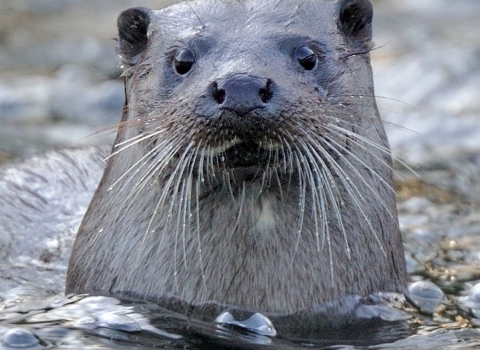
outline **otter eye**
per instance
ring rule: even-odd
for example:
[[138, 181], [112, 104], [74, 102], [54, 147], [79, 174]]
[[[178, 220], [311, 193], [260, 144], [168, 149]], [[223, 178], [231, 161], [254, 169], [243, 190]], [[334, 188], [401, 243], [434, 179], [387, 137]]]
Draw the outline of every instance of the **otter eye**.
[[317, 56], [315, 52], [308, 46], [304, 45], [297, 48], [295, 51], [294, 57], [300, 64], [305, 70], [311, 70], [316, 66], [317, 60]]
[[174, 63], [175, 69], [180, 75], [183, 75], [189, 72], [195, 62], [195, 57], [192, 51], [189, 49], [184, 48], [184, 49], [179, 50], [174, 59]]

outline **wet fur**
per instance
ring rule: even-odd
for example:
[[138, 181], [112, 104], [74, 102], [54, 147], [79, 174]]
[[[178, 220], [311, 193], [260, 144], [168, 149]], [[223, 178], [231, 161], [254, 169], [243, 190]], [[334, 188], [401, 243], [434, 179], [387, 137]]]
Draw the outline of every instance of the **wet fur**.
[[[391, 158], [387, 140], [375, 103], [369, 58], [371, 17], [351, 22], [342, 18], [342, 10], [350, 5], [366, 6], [367, 1], [269, 1], [200, 1], [178, 4], [160, 11], [141, 10], [134, 12], [136, 28], [146, 27], [148, 42], [142, 41], [141, 30], [133, 35], [120, 34], [119, 48], [126, 80], [126, 107], [115, 145], [102, 180], [83, 221], [74, 246], [67, 279], [67, 292], [132, 292], [143, 297], [174, 296], [194, 304], [211, 301], [270, 312], [290, 313], [350, 294], [364, 295], [377, 291], [402, 291], [405, 283], [404, 258], [392, 186]], [[242, 118], [229, 111], [216, 110], [205, 96], [209, 83], [233, 72], [247, 73], [271, 79], [275, 85], [275, 94], [268, 108], [251, 112]], [[303, 39], [315, 44], [321, 56], [315, 71], [304, 72], [291, 57], [290, 49], [301, 44]], [[184, 46], [192, 47], [197, 56], [196, 66], [186, 76], [179, 76], [171, 69], [174, 51]], [[239, 159], [246, 165], [237, 167]]]

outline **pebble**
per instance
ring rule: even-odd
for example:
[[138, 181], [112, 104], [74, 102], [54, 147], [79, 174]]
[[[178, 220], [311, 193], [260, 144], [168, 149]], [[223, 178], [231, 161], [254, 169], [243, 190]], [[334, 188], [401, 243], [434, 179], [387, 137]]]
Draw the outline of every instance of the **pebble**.
[[408, 289], [408, 296], [414, 305], [422, 311], [426, 313], [432, 314], [436, 312], [441, 305], [447, 303], [447, 298], [443, 292], [438, 286], [431, 282], [427, 281], [419, 281], [411, 284]]
[[0, 341], [2, 345], [8, 349], [36, 349], [40, 343], [38, 339], [32, 332], [27, 329], [23, 328], [14, 328], [7, 330], [2, 334], [2, 329], [0, 329]]
[[469, 308], [472, 314], [476, 319], [480, 319], [480, 283], [478, 283], [472, 287], [468, 296], [464, 297], [460, 297], [458, 298], [459, 302]]

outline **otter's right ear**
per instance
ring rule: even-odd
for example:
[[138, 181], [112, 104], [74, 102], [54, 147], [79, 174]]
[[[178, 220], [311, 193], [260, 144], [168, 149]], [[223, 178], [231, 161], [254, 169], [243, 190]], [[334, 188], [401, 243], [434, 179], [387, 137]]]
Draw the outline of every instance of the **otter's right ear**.
[[148, 38], [147, 33], [150, 22], [150, 16], [152, 11], [149, 8], [137, 7], [128, 9], [121, 13], [117, 21], [119, 33], [118, 46], [117, 52], [122, 58], [124, 62], [130, 65], [135, 64], [135, 58], [146, 49], [148, 42]]

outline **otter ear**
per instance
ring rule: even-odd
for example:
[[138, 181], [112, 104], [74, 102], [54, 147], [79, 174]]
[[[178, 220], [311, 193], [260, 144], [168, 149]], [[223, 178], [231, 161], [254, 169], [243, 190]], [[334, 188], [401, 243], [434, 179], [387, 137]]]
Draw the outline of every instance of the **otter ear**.
[[128, 9], [121, 13], [117, 21], [119, 33], [117, 52], [122, 58], [125, 63], [134, 64], [137, 56], [145, 50], [148, 44], [148, 37], [147, 33], [150, 22], [150, 16], [152, 11], [149, 9], [141, 7], [137, 7]]
[[346, 36], [368, 42], [372, 39], [372, 29], [373, 7], [369, 0], [342, 0], [339, 5], [339, 25], [340, 29]]

